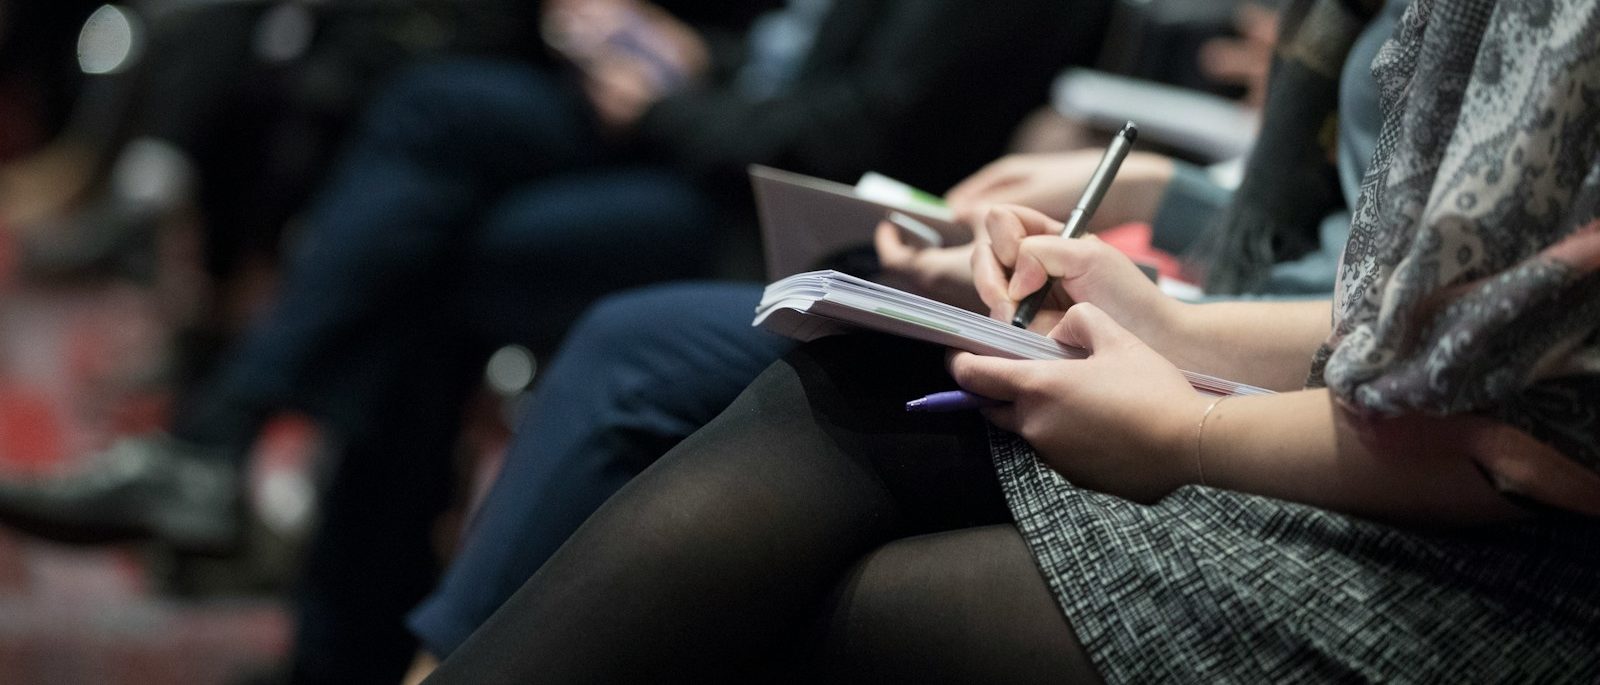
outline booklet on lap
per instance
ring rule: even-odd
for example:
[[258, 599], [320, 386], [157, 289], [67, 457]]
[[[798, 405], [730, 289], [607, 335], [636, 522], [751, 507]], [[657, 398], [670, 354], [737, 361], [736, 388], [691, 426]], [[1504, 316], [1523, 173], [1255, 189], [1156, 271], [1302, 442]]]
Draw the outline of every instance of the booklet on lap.
[[[1081, 359], [1087, 355], [1083, 350], [1067, 346], [1049, 338], [960, 308], [832, 270], [799, 273], [767, 285], [752, 324], [803, 342], [853, 330], [872, 330], [986, 355], [1017, 359]], [[1269, 390], [1210, 376], [1184, 371], [1185, 376], [1199, 392], [1214, 395], [1242, 395], [1271, 394]]]

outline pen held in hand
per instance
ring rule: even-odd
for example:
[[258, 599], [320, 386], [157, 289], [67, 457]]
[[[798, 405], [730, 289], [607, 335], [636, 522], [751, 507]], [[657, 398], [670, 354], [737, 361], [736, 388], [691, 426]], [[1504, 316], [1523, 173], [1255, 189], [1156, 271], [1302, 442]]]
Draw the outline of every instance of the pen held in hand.
[[955, 390], [935, 393], [906, 402], [906, 412], [922, 412], [939, 413], [971, 410], [1002, 405], [1007, 403], [978, 395], [961, 390]]
[[[1061, 234], [1066, 239], [1081, 237], [1137, 137], [1138, 127], [1129, 120], [1113, 138], [1099, 164], [1091, 176], [1083, 194], [1065, 222]], [[1047, 279], [1042, 287], [1019, 302], [1012, 320], [1013, 326], [1026, 329], [1038, 311], [1049, 292], [1055, 285], [1056, 279], [1052, 277]]]

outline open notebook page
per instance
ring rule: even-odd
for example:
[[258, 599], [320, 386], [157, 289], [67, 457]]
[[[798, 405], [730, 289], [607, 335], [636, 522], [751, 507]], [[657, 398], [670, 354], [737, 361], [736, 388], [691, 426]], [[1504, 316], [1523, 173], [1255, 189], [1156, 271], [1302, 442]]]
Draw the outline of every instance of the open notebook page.
[[[1052, 339], [966, 310], [835, 271], [812, 271], [791, 276], [767, 286], [752, 324], [803, 341], [856, 329], [869, 329], [982, 354], [1017, 359], [1078, 359], [1087, 356], [1083, 350], [1067, 346]], [[1271, 390], [1186, 371], [1185, 376], [1196, 389], [1209, 394], [1270, 394]]]

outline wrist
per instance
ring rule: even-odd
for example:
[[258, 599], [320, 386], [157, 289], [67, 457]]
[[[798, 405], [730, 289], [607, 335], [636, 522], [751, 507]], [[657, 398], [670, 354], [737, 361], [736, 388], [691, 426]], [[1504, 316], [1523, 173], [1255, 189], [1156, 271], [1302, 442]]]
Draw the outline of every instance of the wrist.
[[1205, 458], [1210, 450], [1206, 444], [1207, 433], [1220, 410], [1224, 407], [1227, 396], [1217, 397], [1203, 396], [1196, 393], [1184, 398], [1173, 409], [1165, 430], [1156, 434], [1164, 436], [1156, 452], [1165, 456], [1169, 475], [1168, 492], [1184, 485], [1216, 485], [1210, 475]]
[[[1214, 447], [1219, 442], [1216, 427], [1209, 425], [1214, 421], [1219, 425], [1224, 403], [1233, 397], [1228, 395], [1222, 395], [1209, 400], [1202, 411], [1196, 424], [1194, 433], [1193, 464], [1194, 482], [1202, 486], [1217, 487], [1219, 482], [1216, 477], [1214, 467], [1208, 471], [1208, 453], [1207, 430], [1211, 427], [1213, 434], [1210, 446]], [[1215, 453], [1214, 449], [1209, 451]]]
[[1190, 362], [1186, 354], [1194, 337], [1194, 330], [1197, 326], [1196, 306], [1160, 294], [1149, 304], [1148, 309], [1152, 314], [1149, 334], [1140, 336], [1150, 347], [1176, 364], [1179, 368], [1190, 369]]

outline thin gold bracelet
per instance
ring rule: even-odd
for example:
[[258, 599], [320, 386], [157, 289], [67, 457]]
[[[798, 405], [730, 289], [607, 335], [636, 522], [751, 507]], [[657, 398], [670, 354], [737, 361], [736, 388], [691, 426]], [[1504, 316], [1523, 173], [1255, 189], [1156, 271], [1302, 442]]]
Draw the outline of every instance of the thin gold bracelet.
[[1198, 423], [1196, 433], [1196, 447], [1195, 460], [1199, 477], [1199, 485], [1207, 486], [1204, 469], [1203, 454], [1203, 434], [1206, 423], [1213, 411], [1224, 401], [1231, 398], [1231, 394], [1219, 397], [1210, 403], [1203, 413]]

